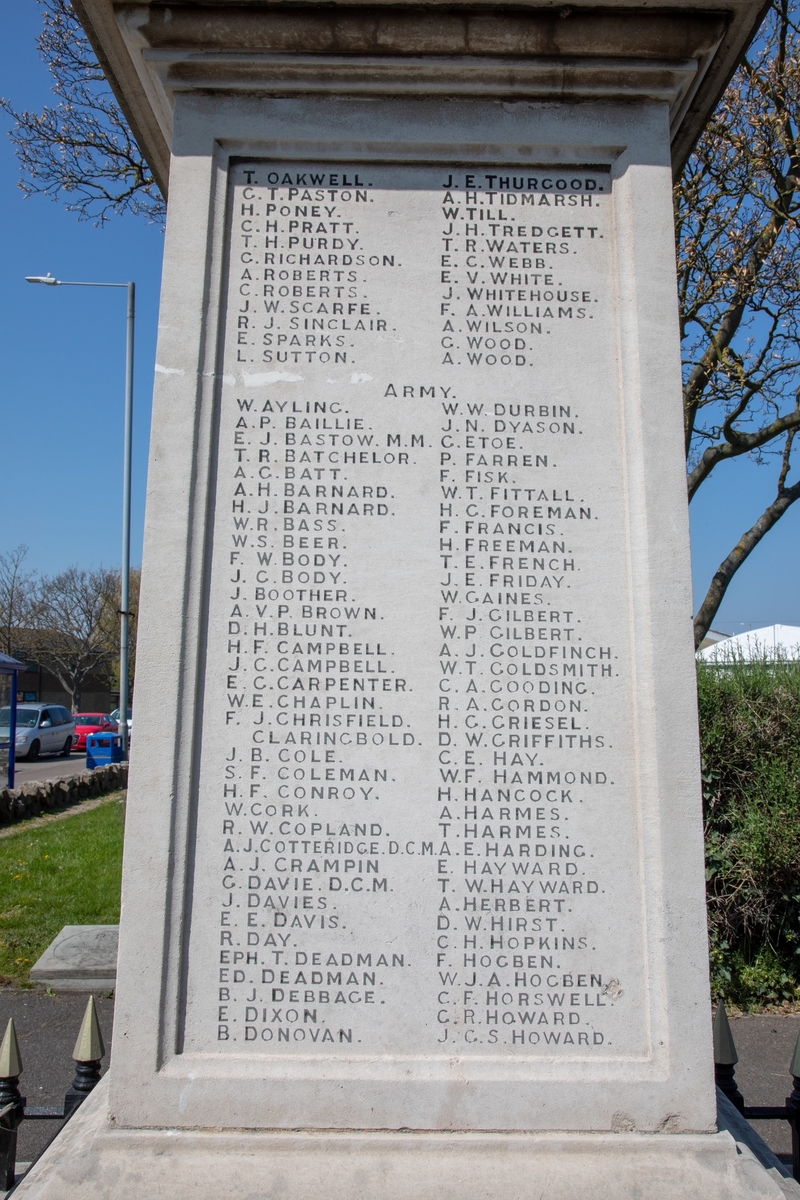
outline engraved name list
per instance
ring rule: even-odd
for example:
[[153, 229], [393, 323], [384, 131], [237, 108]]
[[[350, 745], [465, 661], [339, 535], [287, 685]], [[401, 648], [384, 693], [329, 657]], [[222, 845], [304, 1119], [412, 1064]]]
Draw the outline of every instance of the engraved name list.
[[[613, 200], [609, 175], [585, 168], [313, 165], [249, 161], [232, 168], [229, 193], [227, 291], [220, 379], [201, 757], [197, 801], [192, 908], [216, 918], [192, 922], [183, 1049], [269, 1056], [389, 1056], [403, 1061], [524, 1057], [537, 1061], [642, 1056], [647, 1050], [639, 815], [634, 768], [630, 586], [613, 309]], [[593, 388], [574, 386], [572, 365], [592, 363]], [[598, 460], [608, 467], [603, 489], [584, 482]]]

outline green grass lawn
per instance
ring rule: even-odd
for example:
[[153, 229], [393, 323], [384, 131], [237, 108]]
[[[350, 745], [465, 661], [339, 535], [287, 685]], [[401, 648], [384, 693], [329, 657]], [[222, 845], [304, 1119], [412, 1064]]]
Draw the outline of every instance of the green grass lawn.
[[124, 791], [118, 798], [93, 810], [36, 828], [23, 827], [0, 841], [0, 973], [8, 983], [27, 984], [29, 969], [65, 924], [111, 924], [119, 921], [124, 810]]

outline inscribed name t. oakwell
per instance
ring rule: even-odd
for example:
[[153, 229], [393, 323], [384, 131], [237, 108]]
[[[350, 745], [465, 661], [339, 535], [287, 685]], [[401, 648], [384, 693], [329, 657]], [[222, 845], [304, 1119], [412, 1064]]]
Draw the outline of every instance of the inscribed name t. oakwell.
[[632, 733], [630, 599], [614, 313], [611, 185], [608, 174], [584, 168], [313, 165], [250, 161], [233, 167], [228, 198], [228, 262], [223, 335], [192, 913], [183, 1049], [237, 1055], [615, 1058], [647, 1052], [640, 837]]

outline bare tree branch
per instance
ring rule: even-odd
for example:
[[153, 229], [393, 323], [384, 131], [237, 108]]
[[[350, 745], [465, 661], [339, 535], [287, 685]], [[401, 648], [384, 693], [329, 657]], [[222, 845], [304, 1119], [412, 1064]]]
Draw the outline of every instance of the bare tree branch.
[[53, 577], [41, 577], [38, 587], [40, 604], [37, 623], [32, 640], [32, 649], [38, 661], [53, 673], [70, 696], [73, 710], [79, 711], [83, 686], [89, 677], [101, 671], [107, 675], [111, 672], [118, 644], [117, 621], [119, 586], [119, 572], [102, 568], [92, 571], [82, 570], [74, 566]]
[[12, 656], [19, 646], [21, 632], [33, 622], [36, 605], [35, 598], [34, 573], [25, 570], [23, 565], [29, 548], [21, 543], [13, 550], [0, 554], [0, 632], [4, 652]]
[[62, 202], [81, 219], [93, 219], [100, 224], [116, 213], [131, 212], [163, 225], [165, 205], [154, 178], [103, 75], [81, 25], [68, 0], [40, 0], [45, 23], [37, 44], [50, 71], [57, 103], [39, 113], [16, 110], [9, 98], [0, 99], [0, 107], [16, 121], [9, 134], [22, 169], [20, 186], [26, 195], [43, 194]]
[[[793, 434], [800, 424], [796, 398], [800, 391], [800, 144], [796, 119], [800, 108], [800, 33], [794, 7], [800, 0], [773, 0], [761, 33], [738, 70], [702, 136], [675, 191], [680, 326], [684, 350], [684, 408], [688, 487], [690, 500], [721, 464], [748, 456], [763, 464], [782, 461], [777, 496], [718, 569], [695, 620], [698, 637], [707, 629], [737, 568], [792, 503], [793, 488], [786, 483]], [[56, 104], [40, 113], [18, 112], [7, 99], [0, 104], [17, 122], [11, 136], [22, 166], [21, 186], [27, 195], [42, 194], [61, 200], [80, 217], [104, 221], [114, 213], [134, 212], [162, 222], [165, 208], [151, 173], [108, 86], [69, 0], [40, 0], [45, 20], [38, 46], [52, 74]]]
[[800, 481], [786, 489], [785, 484], [790, 464], [791, 441], [794, 435], [794, 429], [788, 436], [783, 456], [777, 498], [766, 508], [756, 522], [740, 539], [716, 571], [704, 600], [695, 618], [695, 645], [699, 646], [708, 630], [734, 574], [767, 533], [800, 496]]
[[752, 434], [738, 433], [727, 442], [715, 445], [705, 450], [699, 463], [688, 475], [689, 499], [691, 500], [699, 487], [719, 462], [745, 454], [772, 441], [783, 433], [800, 427], [800, 409], [781, 417]]
[[691, 500], [719, 466], [748, 456], [761, 464], [779, 463], [776, 498], [737, 542], [716, 572], [695, 619], [696, 638], [702, 640], [737, 569], [796, 499], [795, 487], [787, 485], [793, 437], [800, 423], [800, 152], [796, 116], [800, 109], [800, 34], [792, 0], [774, 0], [762, 30], [733, 79], [691, 157], [675, 192], [680, 317], [684, 354], [684, 412], [688, 494]]

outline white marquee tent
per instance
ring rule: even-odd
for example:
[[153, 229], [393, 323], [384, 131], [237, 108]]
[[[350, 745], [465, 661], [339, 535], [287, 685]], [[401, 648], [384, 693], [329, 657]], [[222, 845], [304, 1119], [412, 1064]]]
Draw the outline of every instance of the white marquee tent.
[[788, 659], [800, 661], [800, 627], [775, 624], [771, 626], [745, 632], [716, 642], [699, 651], [697, 657], [706, 661], [721, 663], [743, 661]]

